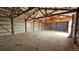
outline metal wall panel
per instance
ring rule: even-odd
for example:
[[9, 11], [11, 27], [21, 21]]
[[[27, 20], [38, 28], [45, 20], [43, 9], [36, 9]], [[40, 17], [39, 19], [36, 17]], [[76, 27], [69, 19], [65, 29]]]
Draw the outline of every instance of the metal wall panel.
[[65, 22], [61, 23], [57, 23], [57, 31], [65, 31], [66, 33], [67, 29], [67, 23]]
[[50, 30], [61, 31], [65, 31], [65, 33], [68, 29], [67, 28], [68, 25], [67, 22], [62, 22], [64, 23], [57, 23], [49, 24], [45, 24], [45, 30]]
[[23, 19], [21, 19], [15, 18], [14, 21], [14, 33], [18, 33], [25, 32], [25, 23]]
[[29, 21], [27, 21], [27, 32], [33, 31], [33, 22]]
[[34, 26], [35, 29], [33, 30], [38, 31], [38, 22], [35, 22], [34, 25]]
[[11, 33], [11, 22], [10, 18], [0, 17], [0, 35], [12, 34]]

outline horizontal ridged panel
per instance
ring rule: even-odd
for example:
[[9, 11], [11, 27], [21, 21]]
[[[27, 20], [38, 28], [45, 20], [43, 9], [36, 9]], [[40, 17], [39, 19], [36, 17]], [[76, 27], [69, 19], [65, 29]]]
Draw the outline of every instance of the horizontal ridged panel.
[[[2, 35], [7, 33], [8, 34], [10, 34], [11, 30], [11, 22], [10, 18], [6, 18], [2, 17], [4, 18], [0, 17], [0, 36], [2, 33]], [[8, 31], [9, 31], [10, 32], [8, 32]]]

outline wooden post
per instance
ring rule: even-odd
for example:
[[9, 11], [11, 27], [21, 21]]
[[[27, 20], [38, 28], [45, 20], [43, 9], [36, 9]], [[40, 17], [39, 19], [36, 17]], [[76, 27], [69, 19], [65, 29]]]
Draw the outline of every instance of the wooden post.
[[40, 22], [38, 22], [38, 30], [40, 30]]
[[45, 9], [45, 16], [47, 16], [47, 9]]
[[25, 32], [27, 32], [27, 20], [25, 18]]
[[74, 18], [74, 13], [72, 16], [72, 20], [71, 31], [71, 38], [73, 34], [73, 30]]
[[68, 33], [69, 21], [67, 23], [67, 30], [66, 28], [67, 33]]
[[33, 32], [34, 30], [34, 20], [33, 22]]
[[40, 29], [44, 30], [44, 23], [40, 24], [42, 25], [42, 28]]
[[41, 21], [40, 23], [40, 30], [42, 30]]
[[50, 29], [51, 31], [51, 23], [49, 23]]
[[39, 30], [42, 30], [42, 26], [40, 25], [43, 23], [39, 22]]
[[45, 30], [45, 23], [43, 23], [43, 30]]
[[56, 25], [56, 31], [58, 31], [57, 28], [57, 22]]
[[77, 44], [77, 31], [78, 19], [79, 7], [77, 8], [76, 17], [75, 23], [75, 27], [74, 32], [75, 30], [74, 35], [74, 43]]
[[14, 22], [13, 24], [13, 18], [11, 18], [11, 25], [12, 35], [14, 35], [14, 24], [13, 26]]
[[73, 33], [73, 29], [74, 19], [74, 13], [72, 16], [72, 20], [71, 31], [69, 36], [67, 37], [72, 38], [74, 37], [72, 37]]

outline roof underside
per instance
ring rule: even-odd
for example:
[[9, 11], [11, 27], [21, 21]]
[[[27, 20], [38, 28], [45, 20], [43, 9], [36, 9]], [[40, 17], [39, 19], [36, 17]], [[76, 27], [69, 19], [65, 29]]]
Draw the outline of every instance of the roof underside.
[[[35, 19], [49, 19], [47, 18], [53, 19], [53, 18], [57, 19], [61, 19], [60, 18], [61, 17], [64, 19], [67, 15], [69, 19], [70, 18], [72, 14], [76, 12], [76, 8], [72, 7], [73, 8], [69, 7], [0, 7], [0, 17], [8, 17], [13, 18], [20, 17], [20, 16], [24, 19], [32, 20]], [[62, 16], [66, 16], [64, 18]], [[58, 15], [60, 16], [55, 16]], [[53, 17], [54, 16], [56, 17]], [[66, 17], [66, 19], [67, 19], [67, 18]], [[52, 17], [52, 18], [51, 18], [51, 17]], [[59, 17], [59, 18], [58, 18], [58, 17]]]

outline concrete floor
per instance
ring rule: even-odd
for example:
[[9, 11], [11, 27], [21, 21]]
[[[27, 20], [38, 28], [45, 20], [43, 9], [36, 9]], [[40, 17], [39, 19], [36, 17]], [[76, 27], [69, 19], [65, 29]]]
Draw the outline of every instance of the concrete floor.
[[3, 51], [74, 51], [79, 49], [74, 45], [74, 44], [72, 39], [67, 38], [68, 36], [68, 34], [63, 32], [48, 31], [40, 31], [38, 32], [30, 32], [24, 33], [16, 34], [13, 36], [10, 35], [0, 36], [0, 50]]

